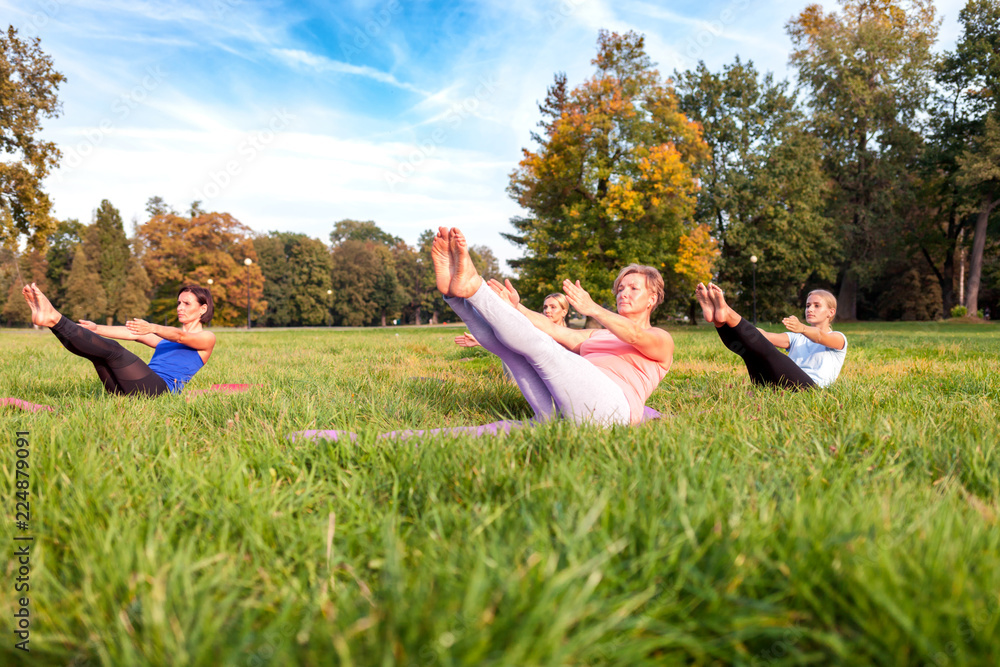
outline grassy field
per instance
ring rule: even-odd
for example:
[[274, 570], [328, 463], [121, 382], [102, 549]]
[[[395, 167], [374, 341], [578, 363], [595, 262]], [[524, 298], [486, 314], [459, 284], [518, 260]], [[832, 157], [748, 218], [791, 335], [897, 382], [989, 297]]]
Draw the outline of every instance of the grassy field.
[[[643, 426], [605, 431], [558, 422], [493, 438], [438, 437], [392, 443], [374, 436], [395, 429], [466, 425], [530, 416], [516, 388], [503, 381], [496, 359], [451, 345], [456, 329], [436, 327], [354, 331], [220, 332], [216, 355], [188, 388], [220, 383], [260, 383], [250, 393], [134, 400], [105, 397], [90, 364], [66, 353], [48, 332], [0, 332], [0, 394], [53, 405], [57, 412], [32, 414], [0, 407], [2, 483], [6, 514], [0, 538], [8, 555], [30, 534], [30, 656], [15, 649], [18, 562], [11, 554], [0, 589], [0, 663], [95, 665], [801, 665], [1000, 665], [1000, 328], [994, 325], [857, 323], [838, 326], [850, 338], [847, 362], [839, 383], [827, 390], [796, 394], [751, 388], [742, 367], [707, 326], [674, 329], [677, 351], [674, 367], [649, 401], [665, 418]], [[15, 528], [16, 431], [30, 433], [30, 528]], [[287, 433], [319, 427], [357, 431], [357, 443], [288, 442]]]

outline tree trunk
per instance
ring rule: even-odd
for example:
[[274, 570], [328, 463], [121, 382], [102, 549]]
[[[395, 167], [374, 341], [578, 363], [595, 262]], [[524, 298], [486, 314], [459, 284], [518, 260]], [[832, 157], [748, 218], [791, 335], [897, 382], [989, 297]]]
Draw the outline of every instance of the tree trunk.
[[422, 324], [421, 319], [421, 310], [418, 306], [415, 310], [415, 323], [418, 327]]
[[976, 223], [973, 238], [968, 284], [965, 303], [969, 316], [976, 316], [978, 309], [978, 295], [981, 279], [983, 259], [988, 221], [990, 213], [1000, 200], [994, 198], [992, 193], [983, 194], [981, 206]]
[[838, 298], [837, 311], [837, 319], [841, 321], [845, 320], [849, 321], [853, 321], [857, 320], [857, 294], [858, 286], [857, 279], [849, 265], [845, 270]]
[[385, 311], [383, 308], [381, 315], [381, 325], [382, 327], [386, 327], [386, 316]]

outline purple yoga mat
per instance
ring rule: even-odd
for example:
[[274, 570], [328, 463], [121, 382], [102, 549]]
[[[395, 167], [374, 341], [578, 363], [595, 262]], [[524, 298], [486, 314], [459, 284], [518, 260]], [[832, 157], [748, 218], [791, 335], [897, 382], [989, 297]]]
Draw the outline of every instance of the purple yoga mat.
[[[385, 439], [406, 440], [413, 437], [420, 437], [440, 435], [470, 435], [474, 437], [496, 436], [503, 432], [509, 434], [513, 429], [532, 425], [530, 421], [502, 420], [477, 426], [450, 427], [425, 430], [406, 429], [379, 434], [376, 439]], [[357, 440], [357, 434], [348, 431], [330, 430], [309, 430], [291, 433], [288, 437], [291, 441], [304, 440], [326, 440], [337, 441], [348, 439], [353, 442]], [[649, 407], [645, 407], [640, 423], [661, 418], [661, 413]]]
[[329, 430], [306, 430], [304, 431], [294, 432], [287, 437], [293, 442], [300, 440], [328, 440], [333, 441], [348, 440], [352, 442], [356, 441], [358, 437], [355, 433], [349, 431]]

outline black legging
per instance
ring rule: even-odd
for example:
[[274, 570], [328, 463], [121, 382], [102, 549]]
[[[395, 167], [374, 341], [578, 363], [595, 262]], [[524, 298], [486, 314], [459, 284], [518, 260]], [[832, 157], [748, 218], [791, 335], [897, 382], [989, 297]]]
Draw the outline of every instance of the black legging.
[[756, 384], [769, 384], [784, 388], [809, 389], [818, 385], [791, 359], [763, 336], [747, 319], [742, 319], [736, 327], [724, 325], [716, 330], [727, 348], [742, 358], [745, 363], [752, 382]]
[[107, 392], [112, 394], [129, 395], [144, 394], [152, 397], [169, 391], [166, 382], [152, 371], [140, 358], [115, 341], [107, 339], [75, 323], [63, 316], [51, 330], [67, 350], [92, 362]]

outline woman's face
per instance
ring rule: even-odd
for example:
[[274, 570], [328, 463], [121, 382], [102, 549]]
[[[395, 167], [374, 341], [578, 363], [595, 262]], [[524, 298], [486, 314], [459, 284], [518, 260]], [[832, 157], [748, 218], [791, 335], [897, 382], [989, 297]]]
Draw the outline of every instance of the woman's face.
[[177, 313], [178, 319], [181, 324], [185, 324], [200, 320], [201, 316], [207, 311], [207, 305], [199, 303], [197, 298], [191, 292], [182, 292], [177, 299]]
[[563, 309], [558, 300], [554, 297], [550, 297], [545, 299], [542, 310], [543, 315], [556, 324], [563, 324], [565, 316], [568, 314], [568, 310]]
[[829, 307], [823, 299], [818, 295], [810, 295], [807, 299], [805, 310], [805, 317], [806, 321], [809, 325], [816, 326], [828, 324], [832, 322], [835, 314], [835, 310]]
[[617, 313], [624, 315], [632, 313], [651, 312], [654, 299], [653, 293], [649, 290], [646, 277], [638, 273], [632, 273], [624, 277], [619, 284], [619, 288], [616, 297]]

